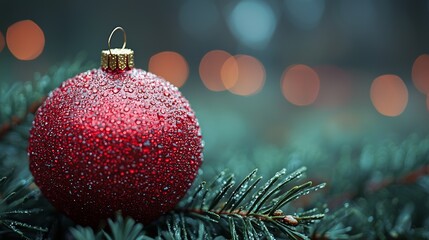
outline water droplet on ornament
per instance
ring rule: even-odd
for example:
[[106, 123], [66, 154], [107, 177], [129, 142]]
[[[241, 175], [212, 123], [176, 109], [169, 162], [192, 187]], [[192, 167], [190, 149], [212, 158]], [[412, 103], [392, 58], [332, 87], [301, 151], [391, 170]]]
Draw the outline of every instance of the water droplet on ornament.
[[93, 88], [92, 91], [93, 93], [97, 93], [98, 91], [98, 89], [97, 88]]
[[147, 147], [151, 146], [151, 144], [149, 140], [147, 140], [142, 144]]
[[136, 120], [135, 123], [139, 125], [143, 122], [139, 120]]
[[114, 88], [113, 91], [114, 94], [118, 93], [120, 89], [116, 88]]
[[78, 105], [80, 105], [80, 103], [81, 102], [77, 101], [73, 104]]
[[125, 107], [124, 110], [125, 112], [129, 112], [130, 110], [130, 108], [129, 107]]

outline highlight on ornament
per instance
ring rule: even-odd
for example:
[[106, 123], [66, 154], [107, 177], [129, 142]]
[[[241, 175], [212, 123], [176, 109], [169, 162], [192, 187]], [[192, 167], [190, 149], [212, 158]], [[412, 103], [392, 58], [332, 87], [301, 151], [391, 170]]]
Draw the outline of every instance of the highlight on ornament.
[[[134, 67], [134, 51], [126, 48], [126, 36], [123, 28], [117, 27], [112, 31], [108, 40], [108, 49], [101, 52], [101, 67], [84, 72], [63, 82], [60, 87], [52, 91], [41, 107], [37, 110], [30, 133], [28, 150], [31, 170], [36, 184], [44, 195], [56, 209], [63, 212], [78, 224], [97, 227], [102, 220], [112, 217], [119, 210], [125, 216], [129, 216], [142, 223], [148, 224], [174, 208], [193, 183], [203, 159], [203, 145], [201, 133], [197, 118], [188, 101], [176, 87], [161, 77]], [[110, 49], [110, 40], [112, 35], [121, 30], [124, 35], [124, 43], [121, 49]]]

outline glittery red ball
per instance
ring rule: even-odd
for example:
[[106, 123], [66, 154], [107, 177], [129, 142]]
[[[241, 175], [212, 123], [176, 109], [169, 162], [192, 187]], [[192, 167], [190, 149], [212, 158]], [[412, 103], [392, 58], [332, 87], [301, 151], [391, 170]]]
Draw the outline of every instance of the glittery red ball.
[[52, 92], [37, 112], [30, 132], [29, 147], [30, 168], [36, 182], [44, 195], [52, 204], [79, 224], [97, 226], [101, 220], [113, 216], [116, 211], [121, 210], [123, 215], [130, 216], [143, 223], [149, 223], [173, 208], [189, 189], [202, 162], [202, 153], [203, 145], [198, 122], [189, 104], [176, 87], [155, 75], [138, 69], [134, 69], [120, 73], [110, 73], [99, 69], [82, 73], [66, 81], [58, 88]]

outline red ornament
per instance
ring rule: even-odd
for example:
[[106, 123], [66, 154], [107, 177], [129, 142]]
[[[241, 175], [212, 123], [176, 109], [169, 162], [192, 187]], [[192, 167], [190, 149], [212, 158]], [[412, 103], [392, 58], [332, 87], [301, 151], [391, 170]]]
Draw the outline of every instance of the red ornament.
[[37, 112], [30, 132], [29, 147], [30, 168], [37, 184], [46, 198], [57, 208], [80, 224], [97, 226], [101, 220], [113, 216], [116, 211], [121, 210], [123, 215], [130, 216], [143, 223], [148, 223], [174, 208], [190, 187], [202, 162], [202, 139], [198, 122], [188, 102], [174, 86], [163, 79], [145, 71], [131, 68], [132, 59], [128, 59], [125, 70], [110, 67], [84, 72], [66, 81], [58, 88], [53, 91]]

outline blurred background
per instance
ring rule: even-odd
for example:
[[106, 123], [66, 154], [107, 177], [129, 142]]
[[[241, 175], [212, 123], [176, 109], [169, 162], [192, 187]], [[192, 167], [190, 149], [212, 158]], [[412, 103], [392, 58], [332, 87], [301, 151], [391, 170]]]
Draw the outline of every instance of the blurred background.
[[[428, 132], [429, 52], [429, 1], [347, 0], [283, 0], [261, 1], [257, 0], [209, 1], [204, 0], [152, 1], [42, 1], [7, 0], [0, 3], [0, 81], [31, 81], [36, 72], [45, 73], [52, 67], [83, 53], [98, 67], [101, 49], [107, 49], [107, 40], [114, 27], [122, 26], [127, 32], [127, 46], [135, 51], [136, 66], [162, 76], [180, 88], [193, 107], [201, 124], [208, 158], [220, 158], [230, 152], [268, 146], [313, 152], [324, 151], [392, 139], [402, 140], [414, 132], [424, 137]], [[112, 39], [112, 46], [122, 47], [122, 35], [119, 31]]]

